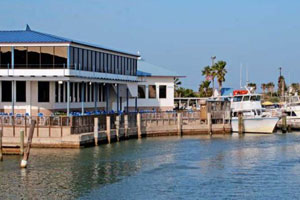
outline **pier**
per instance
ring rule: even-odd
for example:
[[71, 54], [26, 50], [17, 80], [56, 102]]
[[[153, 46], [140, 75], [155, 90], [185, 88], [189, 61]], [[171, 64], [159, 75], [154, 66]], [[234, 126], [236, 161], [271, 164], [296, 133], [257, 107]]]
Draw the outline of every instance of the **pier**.
[[11, 116], [1, 116], [0, 120], [3, 136], [2, 140], [5, 147], [20, 147], [20, 133], [24, 132], [25, 141], [27, 141], [30, 125], [32, 120], [36, 120], [32, 143], [32, 147], [55, 147], [78, 148], [84, 146], [89, 146], [119, 141], [126, 139], [146, 137], [174, 135], [179, 135], [181, 136], [188, 135], [231, 134], [230, 116], [230, 112], [226, 111], [212, 111], [208, 112], [200, 111], [183, 111], [173, 112], [132, 113], [118, 115], [118, 114], [101, 115], [79, 116], [32, 117], [24, 116], [17, 117]]

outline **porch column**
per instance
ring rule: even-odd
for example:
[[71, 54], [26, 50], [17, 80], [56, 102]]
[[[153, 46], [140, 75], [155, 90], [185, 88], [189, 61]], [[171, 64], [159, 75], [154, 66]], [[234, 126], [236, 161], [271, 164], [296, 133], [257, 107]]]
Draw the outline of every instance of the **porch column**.
[[12, 92], [11, 97], [12, 108], [11, 111], [12, 115], [14, 115], [14, 108], [15, 94], [15, 87], [14, 89], [15, 85], [15, 81], [12, 81], [12, 85], [10, 86], [12, 86], [11, 91]]
[[84, 98], [85, 100], [84, 95], [84, 82], [81, 82], [81, 108], [82, 112], [81, 110], [82, 116], [84, 113]]
[[67, 116], [71, 115], [70, 114], [70, 81], [67, 81]]
[[105, 85], [106, 93], [106, 101], [105, 99], [106, 103], [106, 112], [110, 111], [109, 110], [109, 84], [107, 84]]
[[129, 90], [130, 89], [126, 88], [126, 113], [130, 112], [129, 111]]
[[98, 83], [94, 83], [94, 107], [95, 111], [97, 111], [97, 107], [98, 97], [98, 90], [99, 92], [98, 87], [99, 86]]
[[138, 112], [138, 109], [137, 106], [138, 108], [137, 103], [137, 97], [135, 97], [135, 112]]
[[119, 84], [117, 84], [117, 112], [121, 111], [120, 110], [120, 106], [119, 102], [120, 98], [120, 94], [118, 93], [120, 93], [119, 88]]

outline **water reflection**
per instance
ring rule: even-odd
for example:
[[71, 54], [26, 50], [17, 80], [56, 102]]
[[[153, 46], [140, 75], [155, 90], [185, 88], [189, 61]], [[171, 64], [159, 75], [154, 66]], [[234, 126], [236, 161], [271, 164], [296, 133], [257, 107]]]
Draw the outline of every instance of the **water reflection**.
[[[273, 135], [217, 136], [172, 137], [150, 138], [139, 140], [131, 140], [93, 148], [79, 149], [32, 149], [29, 166], [26, 170], [19, 168], [20, 156], [6, 156], [4, 162], [0, 163], [0, 199], [75, 199], [79, 198], [86, 199], [173, 199], [196, 199], [200, 197], [207, 199], [227, 198], [231, 199], [252, 198], [287, 198], [299, 193], [296, 185], [300, 185], [300, 134], [295, 133], [285, 135], [277, 134]], [[277, 188], [281, 192], [276, 192]]]

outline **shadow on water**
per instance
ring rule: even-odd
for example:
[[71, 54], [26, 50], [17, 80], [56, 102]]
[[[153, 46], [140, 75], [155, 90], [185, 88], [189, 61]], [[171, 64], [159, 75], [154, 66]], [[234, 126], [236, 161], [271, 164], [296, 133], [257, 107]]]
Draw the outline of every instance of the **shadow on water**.
[[[295, 186], [300, 184], [300, 133], [280, 134], [276, 133], [272, 135], [257, 135], [195, 136], [147, 138], [140, 140], [130, 140], [112, 144], [82, 149], [32, 149], [28, 168], [20, 170], [19, 166], [20, 156], [4, 156], [4, 162], [0, 163], [0, 199], [99, 199], [168, 199], [173, 198], [192, 199], [200, 196], [204, 198], [260, 198], [264, 196], [269, 198], [276, 197], [292, 197], [299, 193]], [[272, 192], [270, 188], [280, 189], [281, 192]]]

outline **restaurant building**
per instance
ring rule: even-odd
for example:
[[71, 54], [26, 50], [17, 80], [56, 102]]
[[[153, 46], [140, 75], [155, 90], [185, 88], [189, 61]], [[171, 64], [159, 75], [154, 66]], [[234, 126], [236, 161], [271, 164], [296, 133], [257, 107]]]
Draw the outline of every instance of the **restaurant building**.
[[[49, 115], [58, 112], [64, 112], [68, 115], [73, 114], [74, 112], [83, 114], [87, 112], [103, 110], [107, 112], [124, 110], [128, 112], [129, 110], [137, 110], [138, 107], [147, 109], [154, 108], [172, 109], [174, 105], [174, 77], [170, 76], [160, 76], [167, 79], [168, 84], [156, 83], [158, 76], [153, 76], [149, 73], [145, 71], [138, 71], [138, 65], [139, 55], [106, 48], [99, 46], [52, 35], [31, 30], [27, 25], [26, 30], [16, 31], [0, 31], [0, 112], [12, 114], [16, 114], [39, 115], [37, 114]], [[144, 95], [141, 95], [141, 89], [144, 89]]]

